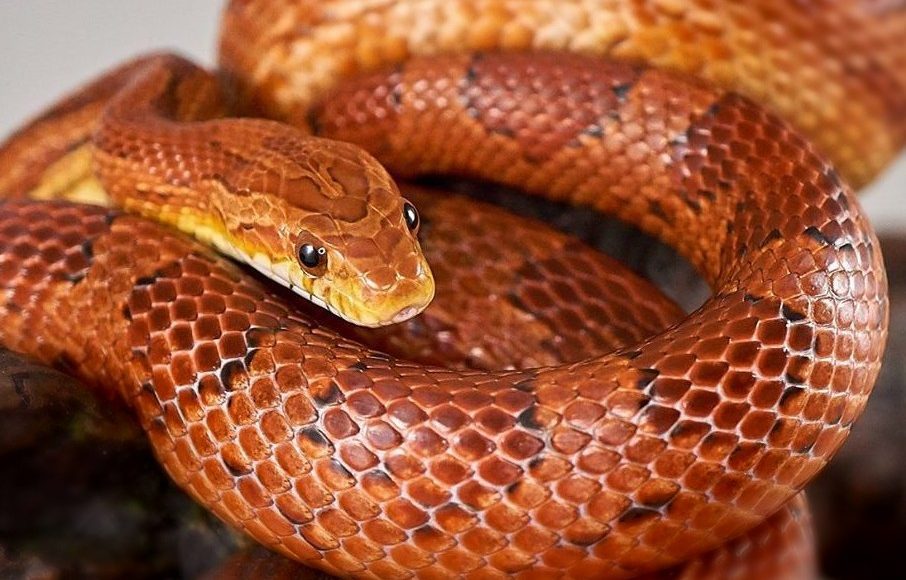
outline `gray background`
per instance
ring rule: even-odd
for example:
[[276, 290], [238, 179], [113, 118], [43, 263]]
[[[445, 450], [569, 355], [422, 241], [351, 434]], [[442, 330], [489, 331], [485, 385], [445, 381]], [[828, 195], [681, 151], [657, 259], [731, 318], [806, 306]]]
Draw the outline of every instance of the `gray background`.
[[[0, 0], [0, 135], [6, 134], [29, 116], [105, 68], [142, 52], [158, 49], [175, 49], [209, 65], [213, 63], [217, 28], [222, 1], [216, 0]], [[906, 233], [906, 205], [903, 194], [906, 189], [906, 155], [901, 155], [899, 161], [863, 192], [862, 200], [876, 226], [881, 231]]]

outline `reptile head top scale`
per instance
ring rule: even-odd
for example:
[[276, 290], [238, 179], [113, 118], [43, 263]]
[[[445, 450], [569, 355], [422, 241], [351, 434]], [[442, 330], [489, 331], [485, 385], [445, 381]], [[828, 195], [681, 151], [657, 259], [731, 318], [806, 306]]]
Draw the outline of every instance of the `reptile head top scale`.
[[[356, 145], [314, 137], [294, 127], [263, 119], [239, 118], [222, 119], [223, 104], [218, 101], [206, 103], [203, 94], [219, 94], [214, 77], [178, 56], [163, 54], [144, 58], [103, 79], [88, 90], [104, 90], [104, 84], [123, 86], [106, 109], [92, 138], [92, 164], [105, 192], [123, 209], [168, 223], [208, 243], [352, 323], [372, 327], [401, 322], [420, 313], [434, 297], [434, 281], [417, 239], [419, 220], [416, 208], [402, 196], [390, 175], [369, 153]], [[200, 95], [191, 108], [166, 95], [191, 93]]]
[[219, 199], [234, 206], [218, 208], [227, 235], [213, 239], [220, 249], [255, 267], [264, 274], [350, 322], [363, 326], [380, 326], [404, 321], [424, 310], [434, 296], [434, 281], [417, 239], [419, 220], [416, 208], [402, 196], [389, 175], [372, 157], [354, 145], [306, 137], [273, 144], [274, 149], [256, 158], [256, 165], [237, 178], [235, 183], [220, 175], [219, 185], [228, 193]]

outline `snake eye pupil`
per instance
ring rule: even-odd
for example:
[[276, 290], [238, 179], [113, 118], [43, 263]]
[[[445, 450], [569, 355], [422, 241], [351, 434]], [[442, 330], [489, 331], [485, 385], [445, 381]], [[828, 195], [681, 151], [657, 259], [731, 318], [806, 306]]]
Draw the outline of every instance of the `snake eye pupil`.
[[321, 264], [326, 255], [326, 249], [322, 247], [317, 247], [307, 242], [299, 247], [298, 255], [300, 263], [307, 268], [314, 268]]
[[407, 226], [410, 231], [415, 231], [418, 227], [420, 223], [419, 215], [414, 205], [407, 201], [403, 206], [403, 215]]

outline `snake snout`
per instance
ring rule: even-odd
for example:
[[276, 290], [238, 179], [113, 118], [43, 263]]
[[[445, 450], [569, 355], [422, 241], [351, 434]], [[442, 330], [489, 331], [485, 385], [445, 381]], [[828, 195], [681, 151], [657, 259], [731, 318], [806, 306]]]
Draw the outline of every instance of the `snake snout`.
[[390, 322], [394, 324], [403, 322], [415, 316], [421, 312], [421, 310], [413, 306], [402, 308], [392, 319]]

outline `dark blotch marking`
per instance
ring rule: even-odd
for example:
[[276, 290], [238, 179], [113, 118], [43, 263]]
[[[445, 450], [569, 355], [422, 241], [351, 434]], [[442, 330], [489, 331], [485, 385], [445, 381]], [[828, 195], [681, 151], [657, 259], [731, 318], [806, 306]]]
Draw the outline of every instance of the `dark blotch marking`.
[[649, 208], [651, 214], [656, 216], [663, 221], [668, 223], [672, 223], [667, 214], [663, 208], [662, 204], [657, 200], [649, 200], [648, 204]]
[[432, 537], [438, 534], [442, 533], [436, 528], [430, 525], [423, 525], [415, 530], [413, 533], [413, 536], [427, 536]]
[[585, 538], [577, 537], [570, 540], [569, 543], [576, 546], [580, 546], [585, 547], [590, 546], [595, 544], [608, 535], [609, 531], [602, 535], [595, 533], [590, 534], [589, 536]]
[[403, 100], [403, 87], [398, 83], [392, 87], [388, 97], [391, 104], [396, 111], [400, 110], [402, 106]]
[[534, 378], [522, 380], [514, 384], [514, 388], [523, 392], [534, 392], [535, 388]]
[[688, 134], [686, 133], [677, 134], [677, 135], [670, 139], [669, 144], [673, 147], [684, 146], [688, 145]]
[[252, 328], [246, 332], [246, 341], [249, 347], [256, 348], [264, 346], [271, 346], [276, 342], [275, 337], [275, 332], [268, 329], [260, 328]]
[[697, 214], [701, 213], [702, 208], [701, 203], [697, 200], [692, 198], [687, 195], [683, 195], [683, 201], [688, 208]]
[[361, 371], [365, 371], [368, 369], [367, 364], [366, 364], [362, 361], [358, 361], [350, 365], [349, 369], [352, 369]]
[[658, 517], [660, 513], [655, 510], [643, 507], [633, 507], [622, 514], [619, 519], [619, 523], [630, 524], [641, 523]]
[[790, 399], [797, 397], [803, 394], [805, 390], [803, 387], [797, 386], [790, 386], [785, 389], [779, 401], [779, 405], [782, 406], [786, 404]]
[[662, 507], [668, 503], [679, 493], [679, 489], [672, 489], [662, 494], [654, 496], [647, 501], [642, 502], [644, 506], [654, 509], [657, 509]]
[[298, 437], [299, 437], [304, 439], [314, 447], [327, 447], [331, 445], [326, 436], [316, 427], [307, 427], [299, 430]]
[[520, 413], [517, 419], [517, 423], [527, 429], [538, 431], [542, 430], [544, 426], [539, 422], [537, 420], [537, 407], [529, 407]]
[[805, 381], [804, 378], [796, 375], [791, 372], [787, 372], [785, 375], [785, 380], [789, 383], [802, 385]]
[[223, 385], [227, 390], [231, 391], [235, 390], [234, 385], [238, 377], [244, 375], [246, 371], [244, 363], [238, 360], [231, 360], [222, 367], [220, 374], [221, 381]]
[[476, 65], [482, 61], [485, 57], [484, 53], [478, 52], [473, 54], [470, 61], [465, 74], [465, 80], [470, 84], [476, 80], [478, 76]]
[[765, 237], [760, 244], [761, 249], [766, 246], [770, 243], [777, 240], [782, 240], [783, 238], [782, 234], [778, 229], [774, 228]]
[[595, 124], [587, 127], [583, 132], [583, 134], [594, 138], [599, 138], [603, 137], [604, 133], [604, 129], [599, 124]]
[[833, 245], [834, 240], [824, 234], [817, 228], [813, 226], [810, 226], [804, 230], [804, 234], [821, 243], [825, 245]]
[[352, 479], [353, 477], [351, 473], [336, 460], [332, 460], [327, 464], [327, 468], [335, 475], [341, 478], [348, 479]]
[[649, 405], [652, 401], [651, 397], [646, 396], [641, 399], [638, 402], [637, 410], [640, 411]]
[[336, 382], [331, 381], [327, 387], [323, 389], [312, 389], [312, 398], [318, 406], [327, 406], [337, 404], [343, 400], [342, 392]]
[[122, 308], [122, 314], [124, 318], [125, 319], [130, 322], [133, 320], [132, 313], [131, 315], [131, 310], [128, 305], [129, 304], [124, 304]]
[[622, 83], [613, 86], [612, 90], [614, 94], [621, 103], [625, 101], [634, 83], [630, 82]]
[[78, 283], [85, 279], [87, 274], [84, 270], [77, 273], [67, 275], [67, 280], [74, 284]]
[[744, 300], [749, 303], [752, 304], [756, 304], [765, 298], [761, 297], [755, 296], [754, 295], [747, 293], [744, 296]]
[[252, 348], [245, 356], [243, 361], [246, 367], [251, 367], [254, 359], [257, 354], [259, 349]]
[[507, 299], [513, 307], [524, 312], [531, 312], [531, 310], [515, 292], [515, 287], [517, 289], [523, 278], [522, 272], [517, 272], [517, 278], [512, 286], [514, 289], [507, 294]]
[[[651, 368], [647, 368], [645, 369], [638, 369], [639, 375], [636, 381], [636, 389], [643, 390], [649, 386], [659, 375], [659, 371]], [[648, 404], [651, 400], [646, 400], [640, 408]]]
[[294, 524], [299, 525], [304, 524], [311, 520], [303, 520], [296, 518], [282, 508], [278, 501], [274, 503], [280, 513], [289, 521]]
[[228, 470], [233, 476], [238, 477], [250, 474], [252, 471], [251, 465], [247, 466], [237, 465], [233, 463], [230, 459], [226, 457], [222, 457], [224, 464]]
[[797, 322], [806, 319], [806, 315], [798, 311], [787, 305], [783, 305], [781, 309], [782, 316], [789, 322]]
[[81, 251], [86, 258], [90, 261], [94, 257], [93, 244], [93, 239], [88, 239], [82, 243], [80, 247]]
[[148, 286], [153, 285], [156, 281], [165, 276], [160, 270], [156, 270], [151, 276], [145, 276], [137, 278], [135, 282], [135, 286]]
[[716, 116], [720, 111], [722, 107], [720, 101], [716, 101], [710, 105], [703, 115], [703, 118], [712, 118]]
[[522, 480], [520, 480], [513, 483], [508, 486], [507, 487], [505, 491], [508, 494], [512, 494], [517, 493], [519, 489], [522, 484]]
[[686, 435], [687, 431], [691, 431], [695, 428], [694, 424], [681, 422], [674, 427], [670, 432], [670, 438], [681, 438]]

